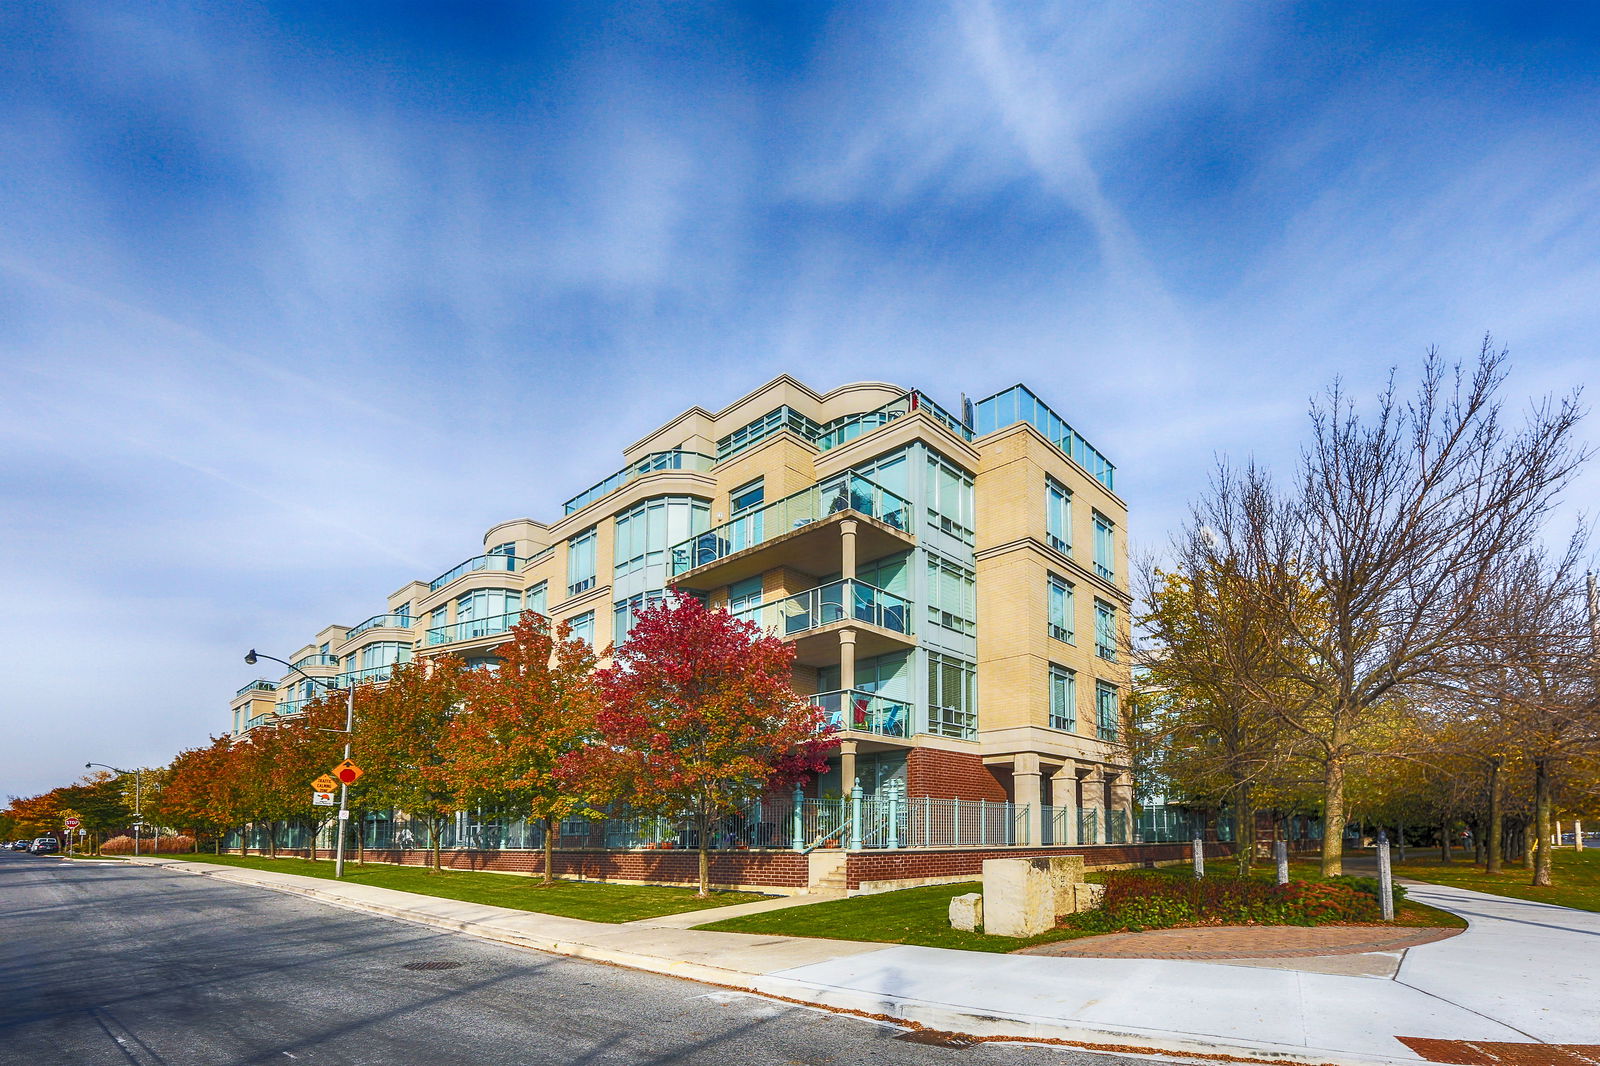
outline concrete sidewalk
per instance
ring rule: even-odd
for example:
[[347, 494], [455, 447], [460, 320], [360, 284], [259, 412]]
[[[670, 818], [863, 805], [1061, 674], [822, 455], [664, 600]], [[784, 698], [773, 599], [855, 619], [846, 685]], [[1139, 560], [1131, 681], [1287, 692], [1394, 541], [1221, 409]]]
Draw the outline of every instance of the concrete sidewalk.
[[[1394, 977], [1352, 976], [1285, 968], [1262, 968], [1197, 961], [1051, 957], [994, 954], [821, 939], [735, 934], [680, 928], [680, 920], [610, 925], [294, 875], [164, 859], [141, 859], [141, 863], [297, 894], [334, 904], [559, 954], [617, 964], [834, 1008], [904, 1019], [931, 1028], [979, 1035], [1053, 1040], [1181, 1055], [1186, 1052], [1325, 1063], [1420, 1062], [1399, 1037], [1488, 1042], [1600, 1043], [1600, 968], [1593, 964], [1600, 941], [1600, 915], [1433, 885], [1411, 887], [1414, 899], [1465, 915], [1472, 926], [1459, 937], [1408, 949]], [[700, 912], [698, 921], [716, 921], [721, 912]]]

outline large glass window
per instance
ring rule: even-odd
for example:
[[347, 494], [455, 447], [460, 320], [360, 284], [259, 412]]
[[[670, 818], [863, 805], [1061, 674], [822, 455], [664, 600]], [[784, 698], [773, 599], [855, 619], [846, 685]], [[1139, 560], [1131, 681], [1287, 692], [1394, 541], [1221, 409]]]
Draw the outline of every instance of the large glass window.
[[437, 629], [449, 625], [448, 606], [441, 605], [430, 612], [429, 621], [429, 629]]
[[533, 611], [541, 615], [547, 615], [548, 591], [548, 581], [540, 581], [526, 591], [524, 598], [524, 609]]
[[764, 529], [766, 514], [760, 510], [764, 503], [764, 479], [759, 478], [730, 492], [730, 519], [745, 519], [732, 522], [728, 525], [729, 551], [734, 552], [762, 543], [765, 538]]
[[[878, 693], [888, 698], [899, 700], [909, 699], [911, 694], [910, 652], [897, 652], [858, 660], [855, 666], [855, 690]], [[818, 669], [818, 691], [835, 691], [842, 687], [839, 666], [829, 666]]]
[[568, 623], [571, 628], [572, 635], [584, 640], [593, 646], [594, 642], [595, 614], [592, 610], [581, 615], [568, 619]]
[[910, 578], [910, 552], [904, 552], [859, 566], [857, 570], [857, 579], [867, 584], [907, 599], [910, 594], [909, 582]]
[[1115, 742], [1118, 737], [1119, 723], [1118, 693], [1115, 686], [1103, 681], [1096, 681], [1096, 690], [1097, 732], [1099, 740]]
[[615, 518], [613, 591], [618, 602], [643, 592], [663, 590], [666, 585], [668, 548], [706, 530], [709, 518], [709, 501], [684, 495], [646, 499]]
[[973, 571], [942, 557], [929, 553], [928, 558], [928, 612], [930, 621], [945, 628], [972, 635], [976, 628], [975, 594], [975, 575]]
[[763, 601], [763, 579], [760, 575], [730, 585], [728, 611], [734, 613], [757, 606]]
[[410, 643], [392, 642], [377, 642], [363, 646], [359, 652], [359, 666], [362, 671], [409, 661], [411, 654], [411, 647]]
[[971, 739], [976, 737], [977, 719], [975, 668], [970, 662], [930, 652], [927, 656], [929, 693], [928, 708], [928, 732], [953, 737]]
[[972, 478], [934, 453], [928, 453], [927, 504], [929, 525], [942, 530], [970, 543], [974, 541], [973, 494]]
[[1048, 632], [1052, 638], [1068, 643], [1075, 643], [1075, 630], [1074, 617], [1075, 607], [1073, 586], [1063, 578], [1052, 573], [1048, 575]]
[[821, 431], [820, 426], [814, 420], [787, 406], [782, 406], [766, 414], [719, 440], [717, 448], [717, 459], [724, 459], [753, 445], [768, 436], [782, 430], [788, 430], [808, 441], [814, 441]]
[[462, 622], [497, 617], [508, 614], [518, 613], [520, 609], [521, 593], [512, 589], [479, 589], [462, 594], [456, 598], [456, 622]]
[[1049, 728], [1068, 731], [1076, 731], [1076, 676], [1074, 670], [1051, 663], [1049, 669]]
[[614, 641], [619, 644], [626, 640], [637, 620], [638, 614], [646, 608], [664, 602], [665, 592], [661, 590], [654, 590], [635, 595], [614, 604]]
[[1115, 550], [1114, 525], [1108, 518], [1096, 511], [1093, 515], [1094, 527], [1094, 571], [1101, 577], [1108, 579], [1115, 579]]
[[1046, 476], [1046, 496], [1047, 540], [1051, 548], [1067, 555], [1071, 554], [1072, 521], [1071, 510], [1072, 492], [1054, 478]]
[[1117, 631], [1115, 607], [1097, 598], [1094, 605], [1095, 611], [1095, 649], [1098, 656], [1105, 659], [1114, 661], [1116, 657]]
[[597, 530], [592, 527], [568, 539], [568, 595], [573, 596], [596, 586], [596, 556]]

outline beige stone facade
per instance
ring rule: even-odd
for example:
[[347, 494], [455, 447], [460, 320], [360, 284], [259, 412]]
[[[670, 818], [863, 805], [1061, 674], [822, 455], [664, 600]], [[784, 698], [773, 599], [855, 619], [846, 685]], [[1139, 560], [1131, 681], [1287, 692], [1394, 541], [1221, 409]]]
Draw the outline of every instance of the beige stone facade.
[[[1048, 820], [1058, 811], [1130, 811], [1133, 793], [1123, 738], [1128, 676], [1120, 655], [1128, 618], [1126, 507], [1115, 491], [1111, 465], [1021, 386], [949, 413], [918, 391], [870, 381], [820, 393], [784, 375], [717, 411], [692, 408], [627, 448], [619, 472], [564, 504], [559, 517], [507, 520], [486, 532], [480, 551], [431, 580], [414, 581], [390, 594], [380, 613], [354, 626], [327, 626], [291, 657], [306, 674], [340, 684], [383, 679], [396, 661], [447, 653], [484, 665], [524, 609], [578, 626], [602, 650], [625, 637], [632, 612], [680, 588], [777, 633], [796, 647], [795, 684], [833, 714], [843, 742], [819, 793], [882, 792], [1028, 804], [1030, 841], [1078, 842]], [[295, 711], [317, 686], [292, 671], [242, 688], [231, 704], [235, 734]]]

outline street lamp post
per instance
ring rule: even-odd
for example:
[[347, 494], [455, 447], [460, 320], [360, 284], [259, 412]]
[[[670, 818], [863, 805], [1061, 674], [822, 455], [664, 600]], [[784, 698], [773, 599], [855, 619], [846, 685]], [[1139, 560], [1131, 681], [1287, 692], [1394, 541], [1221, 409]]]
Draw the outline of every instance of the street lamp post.
[[[348, 796], [348, 784], [341, 782], [340, 801], [336, 830], [335, 877], [342, 878], [344, 870], [344, 860], [346, 829], [349, 819]], [[338, 686], [323, 678], [312, 677], [293, 664], [275, 657], [258, 653], [254, 648], [245, 655], [245, 663], [252, 664], [263, 658], [282, 664], [308, 680], [323, 687], [329, 691], [337, 691]], [[354, 682], [347, 686], [345, 738], [343, 751], [344, 759], [348, 761], [351, 755], [351, 736], [353, 732]], [[315, 856], [315, 839], [312, 843], [312, 855]]]
[[137, 768], [132, 771], [123, 770], [110, 765], [91, 762], [86, 762], [85, 769], [100, 766], [123, 775], [134, 774], [136, 790], [134, 824], [134, 855], [139, 856], [140, 836], [140, 831], [142, 820], [142, 768]]

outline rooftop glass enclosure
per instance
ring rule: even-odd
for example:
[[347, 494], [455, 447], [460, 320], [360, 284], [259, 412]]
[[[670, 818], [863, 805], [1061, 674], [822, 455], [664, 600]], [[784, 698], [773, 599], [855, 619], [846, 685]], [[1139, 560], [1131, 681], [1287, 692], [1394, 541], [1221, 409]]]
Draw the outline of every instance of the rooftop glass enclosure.
[[1020, 384], [974, 404], [973, 430], [979, 436], [1019, 422], [1030, 423], [1055, 445], [1109, 489], [1114, 489], [1114, 465], [1024, 385]]

